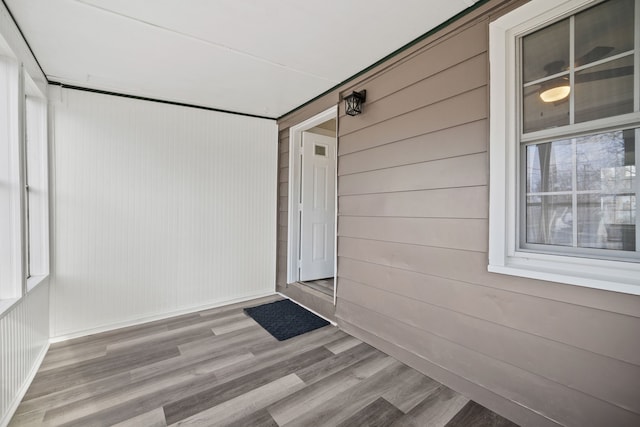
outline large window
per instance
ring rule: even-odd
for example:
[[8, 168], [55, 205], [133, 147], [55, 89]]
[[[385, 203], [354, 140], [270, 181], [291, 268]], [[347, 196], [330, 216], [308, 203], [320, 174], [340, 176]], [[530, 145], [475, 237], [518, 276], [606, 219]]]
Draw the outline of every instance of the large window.
[[7, 48], [0, 45], [0, 315], [27, 292], [45, 279], [49, 270], [49, 241], [48, 182], [47, 103], [41, 88], [30, 77], [23, 66]]
[[47, 120], [47, 102], [39, 93], [35, 85], [27, 74], [25, 76], [25, 104], [24, 108], [25, 132], [25, 163], [24, 167], [25, 191], [25, 206], [24, 210], [25, 222], [25, 247], [27, 290], [29, 290], [39, 282], [40, 278], [47, 275], [49, 270], [49, 216], [48, 167]]
[[569, 1], [559, 6], [553, 1], [535, 0], [491, 24], [491, 206], [490, 271], [635, 293], [640, 293], [640, 229], [636, 208], [639, 186], [636, 170], [640, 155], [636, 149], [636, 141], [640, 135], [639, 54], [639, 0]]

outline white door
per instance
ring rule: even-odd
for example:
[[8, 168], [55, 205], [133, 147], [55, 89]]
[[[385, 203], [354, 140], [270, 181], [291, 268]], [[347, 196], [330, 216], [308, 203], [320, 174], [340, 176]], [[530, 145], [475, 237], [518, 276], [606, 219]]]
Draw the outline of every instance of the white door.
[[300, 281], [306, 281], [330, 277], [334, 275], [335, 204], [336, 138], [307, 132], [302, 132], [301, 205], [300, 262]]

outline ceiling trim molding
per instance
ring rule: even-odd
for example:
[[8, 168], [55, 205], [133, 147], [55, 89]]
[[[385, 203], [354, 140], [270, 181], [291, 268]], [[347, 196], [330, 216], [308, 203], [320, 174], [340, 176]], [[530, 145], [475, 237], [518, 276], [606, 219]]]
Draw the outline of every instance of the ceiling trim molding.
[[140, 96], [121, 93], [85, 87], [67, 84], [54, 81], [47, 82], [52, 85], [67, 89], [89, 92], [106, 95], [126, 98], [159, 103], [197, 109], [205, 110], [222, 113], [269, 120], [275, 121], [276, 117], [270, 117], [221, 109], [192, 104], [171, 101], [154, 98]]
[[444, 22], [387, 55], [376, 62], [320, 94], [315, 97], [282, 115], [277, 118], [278, 121], [295, 112], [301, 109], [347, 84], [392, 58], [405, 51], [420, 42], [441, 30], [454, 23], [475, 10], [492, 0], [480, 0], [471, 6], [465, 9]]
[[1, 0], [3, 5], [14, 24], [32, 56], [45, 79], [48, 81], [47, 76], [42, 67], [31, 47], [23, 32], [13, 14], [8, 6], [5, 1], [6, 0]]

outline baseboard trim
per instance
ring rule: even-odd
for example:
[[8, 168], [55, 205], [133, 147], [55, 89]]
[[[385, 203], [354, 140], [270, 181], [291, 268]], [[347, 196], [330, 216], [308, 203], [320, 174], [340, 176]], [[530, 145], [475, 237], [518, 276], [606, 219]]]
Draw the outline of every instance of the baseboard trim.
[[37, 373], [45, 357], [50, 345], [50, 341], [47, 341], [38, 355], [28, 375], [19, 391], [16, 395], [8, 410], [0, 420], [0, 427], [7, 427], [14, 415]]
[[75, 332], [70, 334], [60, 335], [49, 339], [52, 344], [99, 333], [106, 332], [126, 327], [134, 326], [154, 321], [205, 310], [243, 302], [259, 298], [275, 295], [276, 291], [269, 291], [235, 298], [228, 300], [211, 302], [206, 304], [190, 307], [150, 316], [147, 316], [131, 320]]

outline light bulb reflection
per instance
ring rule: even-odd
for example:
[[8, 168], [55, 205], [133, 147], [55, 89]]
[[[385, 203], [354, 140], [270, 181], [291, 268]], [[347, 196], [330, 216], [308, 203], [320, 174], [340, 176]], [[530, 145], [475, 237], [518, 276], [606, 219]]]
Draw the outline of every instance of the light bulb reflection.
[[542, 101], [547, 103], [556, 102], [562, 100], [568, 96], [570, 92], [570, 85], [563, 85], [561, 86], [553, 87], [545, 90], [539, 94]]

